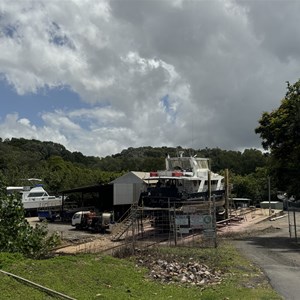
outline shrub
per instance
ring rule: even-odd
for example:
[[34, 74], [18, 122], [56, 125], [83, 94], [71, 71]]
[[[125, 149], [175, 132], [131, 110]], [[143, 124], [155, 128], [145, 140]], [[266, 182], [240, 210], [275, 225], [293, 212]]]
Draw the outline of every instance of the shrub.
[[22, 253], [28, 257], [39, 258], [47, 256], [53, 248], [59, 244], [60, 240], [57, 234], [48, 235], [47, 224], [45, 223], [38, 224], [34, 229], [25, 218], [25, 212], [21, 200], [11, 195], [5, 195], [2, 193], [0, 200], [0, 252]]

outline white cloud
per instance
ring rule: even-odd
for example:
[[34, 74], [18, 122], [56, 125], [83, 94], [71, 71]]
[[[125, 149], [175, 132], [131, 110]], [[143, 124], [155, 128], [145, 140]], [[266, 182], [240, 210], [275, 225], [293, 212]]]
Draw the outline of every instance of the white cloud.
[[[294, 81], [298, 79], [299, 53], [297, 39], [300, 30], [295, 22], [300, 11], [300, 3], [277, 0], [275, 5], [269, 1], [170, 1], [136, 1], [132, 0], [114, 1], [58, 1], [7, 1], [0, 2], [0, 74], [20, 95], [37, 94], [44, 88], [66, 86], [79, 95], [82, 102], [90, 104], [91, 108], [62, 108], [40, 112], [44, 124], [39, 127], [33, 119], [24, 118], [20, 110], [17, 115], [8, 115], [0, 125], [6, 135], [51, 140], [64, 144], [68, 149], [80, 151], [85, 154], [102, 156], [120, 151], [124, 148], [147, 145], [154, 146], [168, 145], [199, 148], [218, 147], [225, 149], [238, 149], [260, 146], [260, 139], [253, 133], [262, 112], [277, 107], [285, 92], [285, 80]], [[263, 12], [268, 8], [268, 18]]]

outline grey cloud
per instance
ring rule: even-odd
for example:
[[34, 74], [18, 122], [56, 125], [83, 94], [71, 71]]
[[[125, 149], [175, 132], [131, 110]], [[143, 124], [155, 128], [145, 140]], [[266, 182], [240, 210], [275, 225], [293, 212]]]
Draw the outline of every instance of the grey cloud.
[[[299, 52], [297, 17], [300, 11], [300, 5], [295, 1], [171, 1], [140, 1], [136, 0], [84, 2], [76, 1], [52, 1], [42, 4], [32, 1], [30, 10], [21, 10], [30, 2], [16, 1], [11, 7], [9, 1], [4, 1], [1, 7], [2, 12], [6, 12], [6, 18], [0, 19], [0, 25], [4, 34], [0, 35], [0, 74], [21, 94], [33, 92], [38, 93], [41, 88], [65, 85], [80, 95], [81, 100], [90, 103], [91, 110], [44, 112], [45, 128], [31, 128], [35, 136], [43, 136], [46, 129], [49, 136], [58, 136], [64, 143], [90, 155], [104, 155], [121, 150], [125, 147], [149, 145], [154, 146], [219, 147], [225, 149], [260, 147], [260, 139], [253, 132], [263, 111], [277, 107], [285, 92], [285, 80], [294, 81], [298, 79]], [[89, 139], [95, 140], [95, 148], [83, 148]], [[12, 121], [1, 124], [8, 130], [14, 127]], [[24, 134], [30, 135], [30, 126], [24, 126]], [[163, 106], [162, 99], [167, 96], [169, 102]], [[6, 27], [10, 24], [18, 24], [18, 28], [13, 27]]]
[[299, 20], [300, 2], [298, 1], [287, 1], [281, 0], [273, 1], [263, 0], [261, 1], [237, 1], [237, 4], [245, 7], [249, 23], [252, 27], [254, 31], [261, 43], [262, 47], [266, 48], [271, 53], [276, 56], [281, 60], [286, 61], [294, 57], [299, 60], [300, 54], [299, 31], [298, 18]]

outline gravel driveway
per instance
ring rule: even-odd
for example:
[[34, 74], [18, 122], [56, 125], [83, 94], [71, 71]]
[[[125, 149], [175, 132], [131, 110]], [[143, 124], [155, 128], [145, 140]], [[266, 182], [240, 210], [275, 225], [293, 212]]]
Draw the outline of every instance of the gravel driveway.
[[[259, 230], [265, 229], [261, 234], [250, 235], [241, 239], [235, 239], [234, 242], [237, 248], [241, 252], [252, 261], [261, 267], [269, 279], [272, 286], [285, 300], [296, 300], [300, 299], [300, 235], [297, 243], [294, 237], [294, 228], [292, 228], [292, 238], [290, 238], [289, 229], [289, 219], [286, 212], [285, 217], [272, 221], [265, 221], [251, 228]], [[296, 224], [299, 224], [299, 230], [300, 228], [300, 212], [296, 212]], [[293, 223], [293, 215], [290, 213], [290, 222]], [[266, 230], [266, 229], [272, 225], [272, 230]]]
[[[61, 237], [64, 240], [72, 242], [80, 241], [91, 240], [97, 237], [99, 237], [99, 233], [94, 234], [88, 231], [78, 230], [75, 229], [75, 227], [72, 227], [71, 223], [52, 222], [48, 222], [47, 226], [49, 233], [58, 233]], [[27, 218], [28, 222], [34, 227], [35, 225], [40, 223], [38, 217], [30, 217], [32, 218]]]

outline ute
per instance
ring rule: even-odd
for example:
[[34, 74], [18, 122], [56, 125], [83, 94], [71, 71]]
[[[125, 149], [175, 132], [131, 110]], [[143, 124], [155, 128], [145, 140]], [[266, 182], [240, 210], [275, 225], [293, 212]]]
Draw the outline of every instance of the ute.
[[113, 214], [111, 213], [97, 213], [93, 211], [79, 211], [74, 214], [72, 218], [72, 226], [78, 229], [91, 230], [95, 232], [100, 232], [104, 233], [108, 228], [109, 230], [110, 225], [113, 221]]

